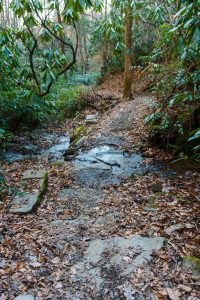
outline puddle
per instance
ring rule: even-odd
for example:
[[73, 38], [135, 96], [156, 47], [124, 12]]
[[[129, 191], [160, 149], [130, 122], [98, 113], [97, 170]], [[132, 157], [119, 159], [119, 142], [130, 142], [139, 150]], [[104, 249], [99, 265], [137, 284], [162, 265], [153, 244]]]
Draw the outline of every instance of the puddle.
[[12, 151], [5, 151], [7, 152], [3, 152], [1, 155], [2, 159], [7, 162], [10, 163], [17, 161], [24, 160], [22, 159], [26, 159], [26, 155], [24, 155], [20, 153]]
[[[30, 136], [31, 143], [24, 144], [16, 146], [20, 149], [17, 151], [11, 150], [7, 151], [5, 150], [0, 154], [0, 158], [4, 161], [8, 163], [12, 163], [16, 161], [20, 161], [30, 159], [35, 159], [41, 156], [44, 157], [49, 157], [50, 161], [59, 160], [64, 160], [63, 155], [65, 151], [69, 148], [70, 140], [69, 135], [64, 135], [60, 136], [57, 134], [51, 134], [44, 132], [34, 131]], [[43, 145], [45, 145], [45, 149], [41, 149]], [[13, 150], [15, 146], [17, 145], [13, 145]]]
[[45, 156], [51, 155], [50, 156], [51, 160], [64, 160], [63, 155], [65, 151], [69, 149], [70, 143], [70, 137], [68, 136], [62, 136], [58, 138], [57, 143], [56, 143], [46, 150], [44, 151], [42, 151], [42, 155]]

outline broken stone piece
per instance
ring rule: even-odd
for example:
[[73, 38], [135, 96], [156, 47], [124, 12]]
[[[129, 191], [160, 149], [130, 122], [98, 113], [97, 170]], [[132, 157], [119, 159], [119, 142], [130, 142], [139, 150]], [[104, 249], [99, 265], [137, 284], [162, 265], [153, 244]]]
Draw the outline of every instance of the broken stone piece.
[[42, 200], [42, 198], [45, 192], [46, 192], [48, 180], [48, 176], [47, 172], [46, 172], [40, 182], [40, 188], [38, 193], [23, 193], [20, 195], [15, 196], [12, 202], [11, 203], [10, 213], [14, 214], [23, 215], [28, 214], [36, 210]]
[[97, 115], [95, 114], [90, 114], [92, 115], [87, 115], [86, 118], [86, 124], [96, 124], [97, 122]]
[[179, 223], [181, 224], [176, 224], [169, 227], [165, 229], [165, 233], [169, 235], [176, 231], [179, 231], [185, 229], [190, 229], [195, 228], [195, 225], [187, 223], [185, 224], [183, 224]]
[[29, 169], [31, 170], [28, 170], [23, 173], [23, 178], [21, 178], [25, 180], [32, 179], [39, 179], [43, 178], [46, 172], [45, 170], [35, 170]]
[[35, 299], [34, 296], [33, 296], [29, 294], [25, 295], [20, 295], [13, 299], [16, 300], [34, 300]]
[[17, 214], [21, 215], [31, 213], [33, 209], [37, 202], [37, 194], [25, 193], [22, 195], [18, 195], [16, 196], [11, 204], [10, 213]]
[[151, 212], [156, 212], [157, 210], [157, 208], [155, 207], [147, 206], [143, 208], [143, 210]]

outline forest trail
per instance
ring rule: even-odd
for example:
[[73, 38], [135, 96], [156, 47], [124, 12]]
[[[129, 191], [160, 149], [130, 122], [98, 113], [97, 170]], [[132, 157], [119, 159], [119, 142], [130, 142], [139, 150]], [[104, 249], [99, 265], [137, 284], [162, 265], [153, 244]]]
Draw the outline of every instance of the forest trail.
[[[150, 109], [151, 97], [147, 95], [135, 95], [131, 102], [123, 102], [119, 100], [102, 112], [89, 110], [72, 125], [77, 127], [85, 125], [85, 115], [97, 112], [97, 123], [87, 125], [87, 141], [71, 161], [52, 161], [51, 155], [40, 155], [34, 158], [4, 164], [7, 178], [14, 181], [15, 186], [22, 191], [37, 190], [37, 184], [32, 181], [31, 185], [21, 179], [26, 170], [44, 169], [49, 173], [48, 189], [36, 214], [21, 216], [9, 213], [10, 198], [4, 210], [5, 214], [2, 221], [1, 246], [1, 267], [0, 272], [3, 286], [2, 299], [13, 299], [19, 295], [29, 295], [29, 299], [104, 299], [150, 299], [199, 299], [197, 273], [191, 269], [189, 257], [197, 255], [198, 229], [197, 231], [199, 192], [199, 175], [195, 170], [176, 174], [163, 162], [169, 154], [147, 146], [147, 131], [144, 127], [143, 117]], [[57, 131], [58, 137], [66, 133], [71, 125], [68, 123]], [[47, 144], [40, 141], [43, 148]], [[155, 162], [155, 156], [161, 160]], [[104, 94], [105, 89], [98, 92]]]

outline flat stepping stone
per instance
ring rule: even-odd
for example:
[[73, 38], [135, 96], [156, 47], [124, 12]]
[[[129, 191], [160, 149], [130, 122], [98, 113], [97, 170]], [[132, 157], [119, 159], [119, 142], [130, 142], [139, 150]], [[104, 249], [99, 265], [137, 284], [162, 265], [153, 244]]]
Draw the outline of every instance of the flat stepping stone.
[[90, 114], [92, 115], [87, 115], [86, 118], [86, 124], [96, 124], [97, 122], [97, 115], [95, 114]]
[[23, 175], [22, 179], [26, 180], [31, 179], [41, 179], [45, 176], [46, 172], [45, 170], [33, 170], [32, 169], [25, 171], [23, 174]]
[[[83, 282], [91, 282], [96, 285], [99, 290], [105, 282], [102, 276], [105, 269], [110, 273], [114, 268], [118, 273], [118, 277], [130, 277], [136, 268], [144, 264], [152, 259], [152, 253], [159, 250], [163, 247], [165, 239], [162, 237], [154, 237], [152, 238], [142, 237], [138, 235], [134, 235], [127, 237], [115, 237], [103, 240], [99, 239], [91, 241], [87, 249], [84, 254], [82, 261], [74, 265], [73, 268], [75, 280], [79, 280]], [[107, 254], [105, 260], [105, 253]]]
[[11, 204], [10, 213], [22, 215], [27, 214], [32, 212], [34, 208], [37, 203], [37, 194], [25, 193], [22, 195], [17, 195], [13, 200]]
[[40, 203], [41, 203], [42, 199], [43, 196], [46, 191], [48, 182], [48, 174], [49, 173], [45, 172], [40, 180], [40, 187], [38, 193], [26, 193], [28, 192], [22, 193], [19, 195], [15, 196], [11, 203], [10, 212], [10, 213], [14, 214], [23, 215], [28, 214], [36, 210]]
[[35, 299], [34, 296], [33, 296], [29, 294], [25, 295], [20, 295], [13, 299], [16, 300], [34, 300]]

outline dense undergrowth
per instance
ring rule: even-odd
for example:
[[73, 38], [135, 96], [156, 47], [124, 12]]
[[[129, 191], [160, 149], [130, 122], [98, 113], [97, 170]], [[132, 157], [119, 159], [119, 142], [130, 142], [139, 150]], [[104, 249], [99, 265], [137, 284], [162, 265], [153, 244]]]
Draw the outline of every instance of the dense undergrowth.
[[12, 132], [18, 130], [30, 129], [36, 126], [41, 126], [42, 124], [57, 121], [62, 121], [68, 118], [75, 117], [82, 110], [86, 107], [87, 103], [85, 95], [87, 88], [85, 86], [93, 84], [99, 79], [99, 72], [94, 73], [89, 73], [86, 75], [74, 75], [69, 78], [69, 81], [62, 78], [54, 84], [50, 94], [42, 98], [27, 90], [21, 90], [17, 87], [8, 91], [0, 91], [0, 136], [1, 148], [5, 144], [12, 140]]
[[161, 144], [177, 153], [184, 151], [187, 155], [191, 156], [200, 161], [200, 70], [200, 60], [199, 56], [200, 50], [200, 35], [199, 8], [199, 1], [194, 2], [186, 1], [178, 6], [173, 12], [169, 23], [165, 22], [160, 26], [160, 40], [156, 41], [154, 50], [149, 56], [143, 57], [143, 61], [149, 64], [150, 90], [154, 92], [158, 100], [158, 104], [153, 114], [149, 115], [145, 118], [145, 122], [150, 124], [150, 141], [157, 145]]

